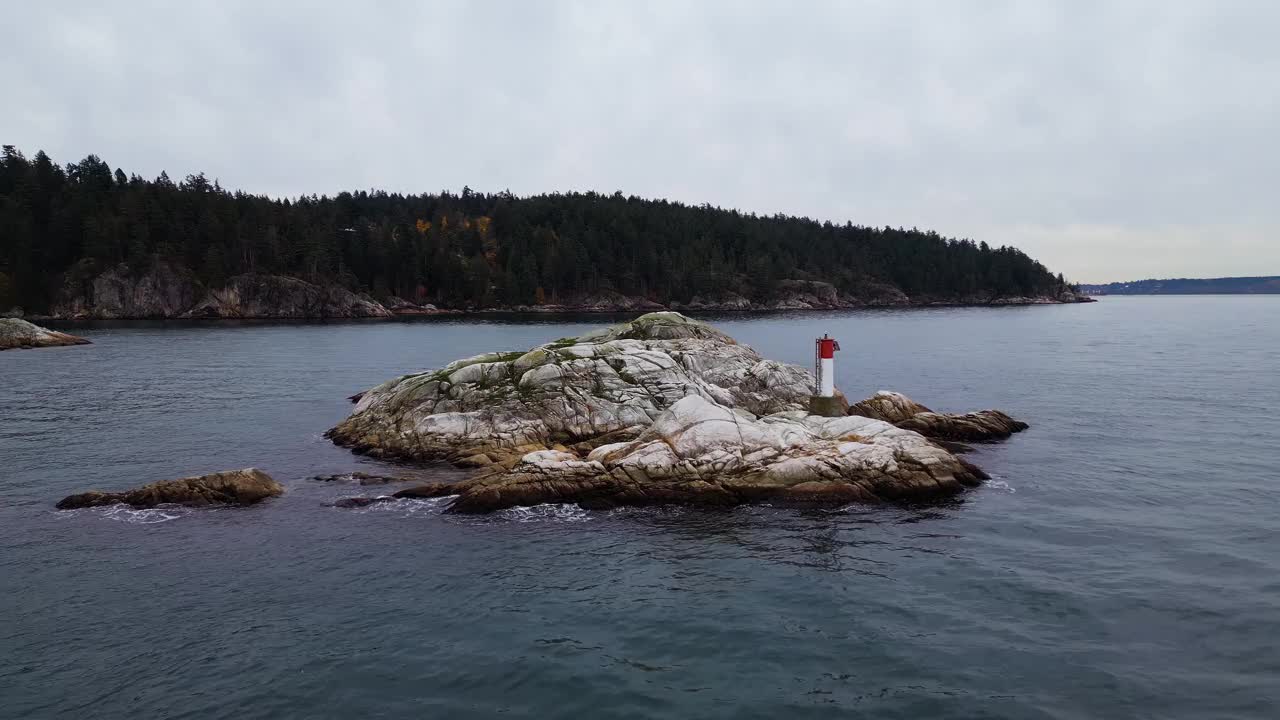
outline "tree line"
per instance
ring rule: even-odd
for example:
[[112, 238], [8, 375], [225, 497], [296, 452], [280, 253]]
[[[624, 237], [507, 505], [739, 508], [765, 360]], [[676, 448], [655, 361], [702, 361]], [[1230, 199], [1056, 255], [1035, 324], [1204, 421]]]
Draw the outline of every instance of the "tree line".
[[862, 297], [889, 284], [914, 297], [944, 300], [970, 296], [1055, 295], [1067, 286], [1064, 279], [1016, 249], [941, 237], [936, 232], [839, 224], [783, 215], [763, 216], [709, 206], [591, 192], [516, 197], [509, 192], [405, 195], [372, 190], [283, 199], [227, 190], [200, 172], [174, 183], [164, 172], [152, 181], [110, 166], [94, 154], [62, 167], [41, 151], [29, 158], [9, 144], [0, 159], [0, 309], [17, 304], [36, 312], [50, 307], [68, 274], [89, 275], [123, 263], [139, 274], [160, 258], [189, 268], [204, 285], [217, 288], [231, 276], [247, 273], [279, 274], [447, 307], [484, 307], [560, 302], [607, 290], [667, 303], [734, 292], [754, 301], [768, 301], [786, 279], [828, 281], [847, 293]]

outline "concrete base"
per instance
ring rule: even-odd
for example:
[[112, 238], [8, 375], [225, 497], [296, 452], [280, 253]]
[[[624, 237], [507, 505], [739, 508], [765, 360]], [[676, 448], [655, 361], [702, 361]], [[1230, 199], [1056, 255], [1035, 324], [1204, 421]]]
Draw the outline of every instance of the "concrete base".
[[841, 417], [846, 415], [849, 407], [848, 402], [841, 393], [837, 392], [834, 396], [829, 397], [823, 396], [811, 396], [809, 400], [809, 414], [825, 417]]

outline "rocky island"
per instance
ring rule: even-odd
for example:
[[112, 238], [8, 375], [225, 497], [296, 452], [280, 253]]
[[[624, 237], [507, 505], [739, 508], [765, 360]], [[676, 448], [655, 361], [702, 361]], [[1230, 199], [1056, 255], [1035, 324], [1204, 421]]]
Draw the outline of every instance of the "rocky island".
[[165, 504], [175, 504], [195, 507], [215, 505], [251, 505], [282, 494], [285, 488], [267, 474], [255, 468], [246, 468], [172, 480], [160, 481], [122, 492], [91, 491], [68, 496], [57, 503], [56, 508], [64, 510], [123, 504], [136, 508], [150, 508]]
[[390, 497], [452, 497], [451, 512], [480, 512], [548, 502], [576, 503], [589, 508], [667, 503], [723, 505], [762, 501], [796, 503], [922, 499], [957, 493], [984, 480], [984, 472], [931, 438], [977, 441], [999, 438], [1027, 426], [993, 411], [958, 416], [937, 414], [895, 393], [883, 393], [851, 407], [847, 417], [818, 417], [805, 410], [815, 381], [807, 370], [766, 359], [713, 327], [673, 312], [654, 312], [624, 323], [523, 351], [492, 353], [456, 361], [443, 368], [405, 375], [360, 394], [351, 416], [326, 434], [333, 442], [371, 456], [409, 460], [446, 460], [477, 471], [460, 483], [431, 483], [408, 488]]
[[51, 330], [17, 318], [0, 318], [0, 351], [11, 349], [22, 349], [91, 344], [88, 340], [69, 334]]

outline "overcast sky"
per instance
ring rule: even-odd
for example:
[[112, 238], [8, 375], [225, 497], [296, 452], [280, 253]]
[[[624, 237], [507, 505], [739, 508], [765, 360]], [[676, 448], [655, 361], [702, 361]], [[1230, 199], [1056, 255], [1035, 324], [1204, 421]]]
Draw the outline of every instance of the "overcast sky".
[[509, 189], [518, 194], [591, 189], [874, 225], [911, 226], [1018, 247], [1075, 281], [1095, 282], [1153, 277], [1280, 274], [1280, 3], [1268, 1], [962, 2], [666, 2], [312, 3], [310, 7], [273, 2], [48, 2], [10, 3], [0, 27], [0, 140], [66, 163], [92, 153], [127, 172], [178, 177], [202, 170], [228, 187], [279, 196], [368, 188], [407, 192]]

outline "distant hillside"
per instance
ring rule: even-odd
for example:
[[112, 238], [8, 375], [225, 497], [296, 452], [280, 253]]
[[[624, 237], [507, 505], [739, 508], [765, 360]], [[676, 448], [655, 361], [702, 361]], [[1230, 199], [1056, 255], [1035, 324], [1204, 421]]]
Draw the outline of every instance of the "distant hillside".
[[1072, 285], [1020, 251], [913, 229], [875, 228], [780, 215], [762, 216], [708, 206], [590, 192], [517, 197], [505, 192], [407, 195], [362, 191], [281, 200], [229, 191], [199, 173], [175, 184], [164, 174], [152, 181], [110, 167], [95, 155], [62, 167], [41, 151], [30, 160], [8, 144], [0, 157], [0, 311], [18, 305], [27, 312], [79, 317], [166, 317], [182, 315], [313, 317], [384, 315], [389, 308], [422, 310], [580, 307], [626, 309], [666, 306], [749, 308], [841, 307], [868, 304], [985, 304], [1078, 301]]
[[1090, 295], [1145, 295], [1168, 294], [1280, 294], [1280, 276], [1265, 276], [1263, 277], [1244, 277], [1201, 279], [1155, 279], [1118, 283], [1086, 285], [1080, 286], [1083, 292]]

